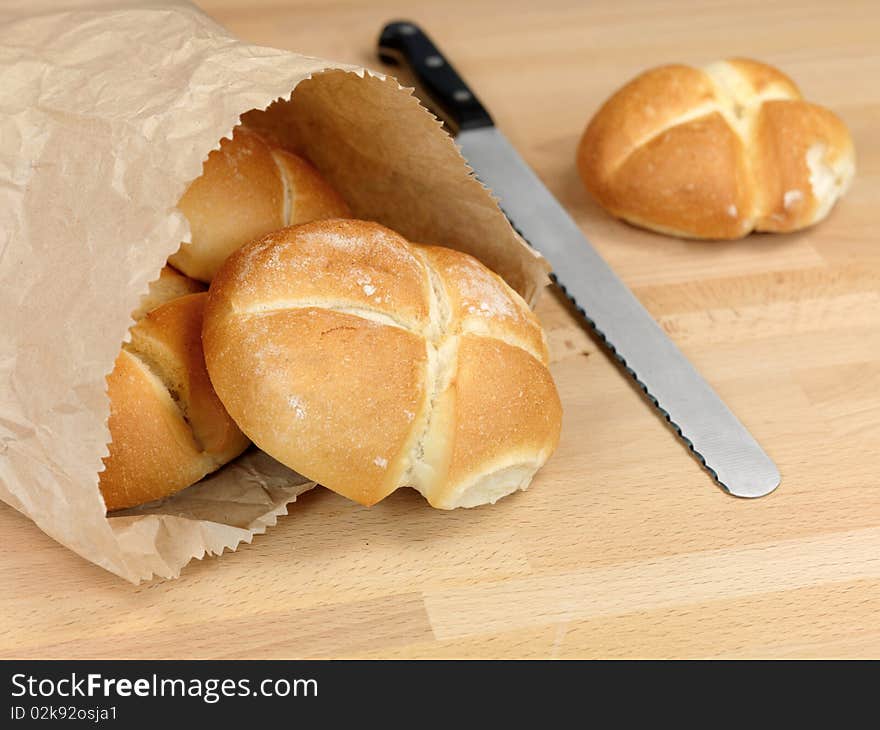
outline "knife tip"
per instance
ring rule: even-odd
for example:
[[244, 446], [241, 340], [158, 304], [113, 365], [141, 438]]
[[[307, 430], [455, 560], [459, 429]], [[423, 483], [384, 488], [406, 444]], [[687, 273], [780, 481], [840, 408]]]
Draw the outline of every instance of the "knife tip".
[[781, 475], [776, 465], [769, 461], [759, 470], [755, 470], [747, 475], [723, 481], [718, 478], [718, 483], [729, 493], [734, 496], [746, 499], [753, 499], [765, 496], [776, 490], [781, 482]]

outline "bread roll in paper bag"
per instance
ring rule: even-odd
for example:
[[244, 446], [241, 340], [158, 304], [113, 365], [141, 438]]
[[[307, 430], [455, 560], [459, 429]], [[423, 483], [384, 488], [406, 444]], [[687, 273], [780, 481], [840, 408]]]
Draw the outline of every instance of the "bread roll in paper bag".
[[546, 279], [544, 262], [512, 231], [491, 195], [474, 178], [438, 122], [392, 79], [356, 68], [238, 41], [189, 3], [79, 2], [72, 0], [11, 1], [0, 7], [0, 327], [0, 498], [31, 518], [45, 532], [86, 558], [131, 581], [176, 576], [190, 559], [220, 553], [267, 530], [310, 483], [254, 449], [207, 479], [163, 502], [107, 516], [98, 488], [98, 474], [108, 447], [106, 377], [132, 322], [130, 315], [166, 260], [189, 237], [188, 224], [175, 205], [208, 156], [241, 120], [312, 161], [348, 202], [357, 217], [379, 221], [409, 238], [456, 248], [477, 256], [532, 303]]

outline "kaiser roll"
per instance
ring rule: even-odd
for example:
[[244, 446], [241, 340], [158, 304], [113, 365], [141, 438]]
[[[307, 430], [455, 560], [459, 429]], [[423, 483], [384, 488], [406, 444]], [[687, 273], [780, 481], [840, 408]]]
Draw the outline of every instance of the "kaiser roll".
[[327, 218], [350, 216], [347, 205], [309, 162], [274, 145], [248, 128], [239, 126], [234, 131], [232, 139], [222, 139], [219, 150], [212, 151], [204, 164], [202, 175], [191, 184], [178, 205], [190, 223], [192, 242], [182, 244], [178, 252], [168, 259], [172, 265], [189, 276], [208, 283], [226, 258], [241, 245], [281, 227]]
[[112, 441], [100, 477], [100, 487], [108, 510], [130, 507], [167, 496], [196, 482], [243, 452], [249, 443], [227, 414], [212, 388], [205, 366], [201, 343], [202, 319], [207, 293], [196, 293], [174, 299], [150, 311], [131, 330], [131, 341], [123, 347], [107, 380], [111, 407], [108, 425]]
[[218, 395], [239, 426], [262, 450], [300, 473], [359, 503], [371, 506], [401, 486], [415, 487], [436, 507], [448, 509], [490, 503], [518, 489], [524, 489], [558, 444], [561, 404], [547, 366], [548, 356], [543, 330], [525, 302], [498, 277], [472, 257], [446, 248], [414, 245], [381, 225], [360, 221], [333, 220], [284, 229], [245, 246], [230, 257], [212, 282], [206, 308], [203, 336], [207, 366]]
[[752, 60], [736, 59], [713, 63], [701, 69], [680, 65], [664, 66], [647, 71], [624, 86], [603, 105], [587, 126], [578, 148], [577, 163], [583, 182], [598, 202], [612, 214], [634, 224], [664, 233], [693, 238], [736, 239], [753, 230], [783, 232], [798, 230], [822, 220], [846, 190], [855, 172], [854, 145], [845, 124], [830, 110], [803, 100], [797, 86], [777, 69]]

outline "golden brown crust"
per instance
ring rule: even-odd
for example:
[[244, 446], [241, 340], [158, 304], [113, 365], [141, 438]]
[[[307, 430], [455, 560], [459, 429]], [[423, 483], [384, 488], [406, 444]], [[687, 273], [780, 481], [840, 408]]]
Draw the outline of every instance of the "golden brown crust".
[[582, 144], [579, 150], [579, 162], [585, 182], [590, 190], [598, 189], [608, 174], [612, 174], [638, 146], [695, 109], [712, 103], [715, 92], [710, 80], [697, 69], [682, 65], [667, 65], [646, 71], [627, 84], [606, 101], [590, 122], [584, 136], [590, 141], [589, 145]]
[[[606, 205], [614, 213], [643, 225], [647, 222], [663, 230], [713, 230], [716, 237], [735, 238], [746, 234], [750, 228], [748, 217], [739, 213], [751, 211], [753, 203], [742, 142], [718, 112], [685, 123], [675, 125], [637, 148], [610, 178], [607, 190]], [[656, 178], [664, 181], [664, 185], [645, 185], [643, 181]]]
[[[471, 506], [493, 500], [527, 484], [532, 473], [546, 461], [558, 441], [560, 421], [559, 401], [546, 366], [546, 341], [533, 313], [504, 282], [467, 255], [430, 246], [417, 246], [377, 224], [360, 221], [328, 221], [282, 230], [248, 245], [229, 258], [211, 285], [203, 330], [205, 357], [217, 393], [237, 423], [263, 450], [295, 470], [362, 504], [372, 505], [401, 485], [415, 486], [437, 507]], [[529, 472], [513, 481], [500, 474], [485, 497], [478, 489], [464, 489], [487, 474], [513, 465]], [[483, 408], [476, 427], [461, 422]], [[526, 409], [512, 418], [499, 404]], [[496, 390], [480, 397], [480, 388]], [[501, 417], [489, 427], [497, 410]], [[458, 365], [464, 352], [464, 371]]]
[[492, 471], [500, 460], [506, 465], [546, 459], [557, 446], [562, 412], [560, 401], [548, 369], [522, 349], [492, 338], [465, 335], [459, 344], [457, 373], [455, 380], [455, 416], [448, 479], [449, 483], [460, 484], [472, 479], [473, 475]]
[[276, 147], [272, 151], [286, 183], [289, 208], [285, 226], [297, 225], [317, 220], [351, 217], [350, 209], [343, 199], [324, 179], [313, 165], [304, 159], [285, 150]]
[[854, 157], [850, 135], [842, 121], [828, 109], [803, 101], [770, 101], [763, 105], [756, 124], [754, 165], [757, 175], [764, 181], [763, 192], [765, 199], [755, 226], [760, 231], [786, 232], [800, 229], [822, 219], [831, 207], [825, 187], [829, 185], [831, 190], [844, 190], [851, 175], [851, 162]]
[[262, 136], [240, 125], [234, 131], [232, 139], [222, 139], [219, 149], [211, 152], [204, 165], [202, 175], [191, 184], [178, 205], [190, 223], [192, 242], [182, 244], [180, 250], [169, 258], [169, 262], [188, 276], [209, 283], [224, 260], [240, 246], [281, 227], [326, 218], [344, 217], [350, 214], [347, 205], [310, 163], [269, 143]]
[[337, 219], [306, 224], [296, 228], [295, 236], [289, 228], [273, 232], [245, 250], [241, 249], [232, 256], [233, 261], [218, 273], [219, 280], [212, 286], [236, 311], [285, 308], [289, 301], [318, 303], [327, 298], [339, 306], [369, 309], [399, 320], [408, 327], [422, 327], [428, 318], [427, 295], [430, 283], [420, 260], [403, 237], [383, 227], [367, 225], [360, 221]]
[[[697, 69], [684, 66], [665, 66], [645, 72], [615, 93], [589, 122], [578, 148], [577, 165], [585, 186], [598, 202], [612, 214], [640, 226], [685, 237], [728, 239], [740, 238], [753, 230], [795, 230], [819, 221], [846, 189], [854, 170], [854, 155], [850, 135], [841, 121], [829, 111], [802, 101], [796, 85], [776, 68], [748, 59], [731, 59]], [[808, 156], [813, 160], [811, 174], [805, 174]]]
[[412, 436], [414, 414], [424, 408], [427, 349], [422, 338], [408, 331], [328, 309], [308, 307], [231, 317], [217, 322], [208, 317], [204, 333], [206, 357], [211, 364], [212, 379], [231, 416], [262, 450], [303, 474], [362, 504], [372, 504], [393, 491], [405, 467], [399, 457]]
[[100, 483], [108, 510], [125, 508], [164, 497], [192, 484], [237, 456], [247, 447], [248, 441], [229, 417], [213, 390], [205, 368], [200, 336], [206, 293], [198, 293], [175, 299], [154, 309], [132, 328], [130, 343], [125, 346], [107, 380], [111, 409], [109, 423], [111, 441]]
[[104, 470], [100, 475], [100, 486], [108, 510], [120, 509], [151, 501], [165, 495], [166, 486], [194, 484], [206, 471], [205, 460], [192, 437], [192, 433], [164, 386], [134, 355], [124, 351], [118, 356], [114, 369], [107, 379], [111, 410], [108, 424], [112, 440], [108, 446], [110, 454], [104, 460]]
[[284, 186], [270, 148], [259, 136], [242, 127], [237, 127], [232, 139], [221, 140], [220, 149], [211, 152], [204, 164], [202, 175], [192, 183], [181, 199], [178, 206], [190, 223], [192, 242], [183, 244], [178, 252], [169, 258], [170, 263], [192, 278], [208, 282], [227, 256], [239, 246], [284, 225], [285, 195]]

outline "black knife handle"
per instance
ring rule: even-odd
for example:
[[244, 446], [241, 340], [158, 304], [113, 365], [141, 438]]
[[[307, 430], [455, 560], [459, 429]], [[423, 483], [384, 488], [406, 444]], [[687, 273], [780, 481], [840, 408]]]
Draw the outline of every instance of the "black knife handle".
[[442, 54], [427, 35], [414, 23], [407, 21], [392, 21], [383, 28], [378, 43], [379, 59], [386, 63], [406, 66], [414, 77], [415, 83], [430, 97], [424, 100], [433, 106], [432, 110], [450, 126], [454, 134], [464, 130], [493, 126], [493, 120], [475, 95], [468, 87], [455, 69]]

